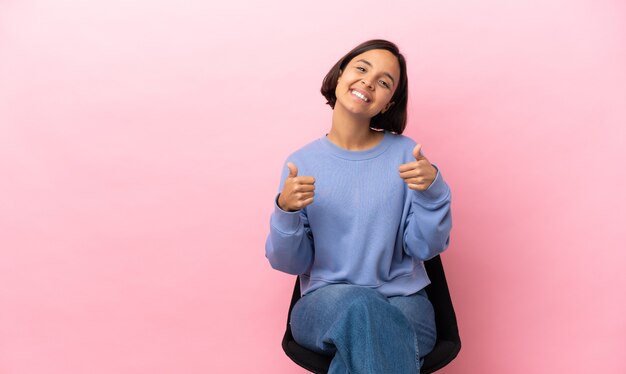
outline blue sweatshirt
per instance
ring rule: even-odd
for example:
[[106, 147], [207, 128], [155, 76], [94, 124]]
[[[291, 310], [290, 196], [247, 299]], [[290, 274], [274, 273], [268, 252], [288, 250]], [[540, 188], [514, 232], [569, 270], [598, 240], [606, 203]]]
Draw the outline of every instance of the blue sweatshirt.
[[314, 202], [297, 212], [282, 211], [274, 199], [274, 210], [270, 219], [270, 231], [266, 241], [266, 256], [273, 268], [287, 273], [300, 275], [302, 295], [329, 284], [345, 283], [374, 288], [386, 296], [409, 295], [418, 291], [430, 283], [422, 262], [444, 251], [448, 246], [451, 227], [450, 191], [439, 171], [435, 180], [426, 191], [410, 190], [399, 174], [399, 165], [415, 161], [412, 151], [417, 143], [406, 136], [385, 132], [383, 140], [373, 148], [361, 151], [350, 151], [337, 146], [328, 140], [326, 136], [312, 142], [290, 155], [284, 165], [279, 188], [280, 192], [289, 173], [286, 163], [291, 162], [297, 166], [299, 176], [313, 176], [315, 180]]

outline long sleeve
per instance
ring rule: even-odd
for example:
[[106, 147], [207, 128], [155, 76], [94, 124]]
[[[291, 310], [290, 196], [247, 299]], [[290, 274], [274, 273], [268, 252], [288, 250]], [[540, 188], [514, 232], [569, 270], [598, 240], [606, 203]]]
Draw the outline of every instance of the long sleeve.
[[303, 210], [292, 212], [287, 212], [280, 209], [277, 204], [275, 198], [275, 209], [270, 218], [270, 232], [266, 241], [266, 256], [274, 269], [288, 273], [298, 275], [304, 273], [310, 266], [313, 260], [313, 239], [306, 214]]
[[425, 261], [441, 253], [448, 247], [450, 234], [452, 226], [451, 211], [451, 197], [449, 188], [438, 171], [436, 179], [426, 191], [418, 191], [410, 190], [411, 198], [411, 206], [405, 224], [404, 239], [405, 251], [414, 258]]
[[[274, 210], [270, 218], [270, 230], [265, 245], [266, 257], [274, 269], [291, 274], [298, 275], [305, 273], [309, 269], [313, 262], [314, 246], [313, 237], [306, 212], [306, 208], [293, 212], [287, 212], [281, 209], [277, 204], [279, 193], [274, 200]], [[289, 173], [289, 170], [285, 161], [279, 186], [279, 191], [282, 191], [286, 179]]]

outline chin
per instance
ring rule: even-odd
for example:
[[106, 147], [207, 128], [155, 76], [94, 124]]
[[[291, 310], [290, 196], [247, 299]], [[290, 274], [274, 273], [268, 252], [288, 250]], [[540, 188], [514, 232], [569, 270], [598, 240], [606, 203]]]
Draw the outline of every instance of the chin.
[[358, 103], [348, 103], [348, 105], [347, 105], [343, 102], [339, 104], [348, 112], [356, 116], [361, 117], [371, 118], [377, 114], [371, 114], [371, 108], [368, 108], [363, 106]]

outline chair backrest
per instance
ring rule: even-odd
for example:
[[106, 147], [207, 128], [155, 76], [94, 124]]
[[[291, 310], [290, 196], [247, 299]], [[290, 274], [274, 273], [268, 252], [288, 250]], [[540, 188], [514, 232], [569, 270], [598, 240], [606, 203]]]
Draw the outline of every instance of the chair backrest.
[[437, 332], [437, 341], [435, 347], [425, 358], [421, 373], [431, 373], [442, 368], [451, 362], [458, 354], [461, 348], [461, 343], [456, 316], [449, 291], [440, 254], [424, 262], [426, 270], [431, 282], [426, 288], [428, 296], [434, 308]]
[[[434, 307], [437, 331], [437, 341], [433, 350], [426, 356], [420, 372], [424, 374], [429, 374], [447, 365], [457, 356], [461, 348], [461, 344], [456, 317], [450, 295], [441, 259], [439, 255], [425, 262], [425, 267], [432, 284], [426, 287], [427, 295]], [[290, 327], [290, 318], [293, 307], [300, 298], [300, 281], [298, 276], [295, 283], [289, 310], [286, 329], [282, 343], [283, 350], [290, 359], [300, 366], [314, 373], [327, 373], [332, 357], [318, 354], [297, 344], [293, 338]]]

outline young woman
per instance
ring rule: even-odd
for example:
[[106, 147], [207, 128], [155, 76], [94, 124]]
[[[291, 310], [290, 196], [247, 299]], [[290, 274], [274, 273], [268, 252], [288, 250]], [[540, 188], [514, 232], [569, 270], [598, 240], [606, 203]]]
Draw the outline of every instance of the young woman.
[[302, 297], [294, 307], [291, 317], [291, 327], [294, 338], [300, 345], [317, 352], [334, 355], [329, 373], [418, 373], [424, 355], [431, 351], [436, 340], [434, 313], [424, 288], [430, 283], [422, 263], [447, 249], [451, 229], [450, 190], [439, 172], [420, 151], [422, 146], [401, 134], [406, 126], [408, 89], [405, 59], [393, 43], [382, 40], [372, 40], [361, 44], [340, 59], [325, 77], [321, 90], [333, 110], [330, 132], [290, 155], [284, 167], [266, 244], [266, 256], [274, 269], [300, 276]]

